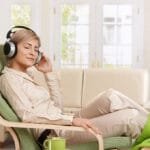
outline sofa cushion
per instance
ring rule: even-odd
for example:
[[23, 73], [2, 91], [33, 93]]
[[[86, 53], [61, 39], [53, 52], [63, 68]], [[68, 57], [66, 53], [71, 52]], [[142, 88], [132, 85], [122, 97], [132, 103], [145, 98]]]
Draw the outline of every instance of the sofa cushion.
[[[132, 143], [132, 141], [130, 137], [107, 137], [109, 138], [105, 138], [104, 141], [104, 149], [113, 149], [117, 148], [118, 149], [123, 148], [127, 148], [131, 147]], [[71, 145], [70, 144], [69, 149], [74, 150], [98, 150], [98, 143], [96, 142], [90, 142], [83, 144]]]
[[[81, 69], [72, 69], [68, 68], [70, 69], [63, 69], [56, 71], [58, 73], [58, 77], [60, 81], [61, 90], [62, 94], [63, 107], [65, 112], [73, 112], [78, 111], [81, 107], [81, 102], [82, 88], [83, 74], [83, 70]], [[33, 73], [34, 79], [35, 81], [44, 87], [48, 90], [48, 87], [45, 81], [45, 79], [44, 75], [40, 72], [33, 68], [31, 69], [34, 69], [32, 73]]]
[[81, 100], [82, 90], [82, 86], [83, 70], [81, 69], [61, 69], [60, 74], [60, 82], [63, 98], [63, 104], [66, 109], [66, 110], [70, 108], [70, 112], [71, 111], [74, 109], [78, 109], [79, 108], [80, 110], [81, 106]]
[[[21, 150], [40, 150], [40, 148], [38, 144], [36, 142], [32, 134], [26, 129], [18, 128], [14, 128], [15, 131], [19, 140], [21, 146]], [[2, 117], [9, 121], [12, 121], [19, 122], [20, 120], [11, 108], [4, 98], [0, 95], [0, 112], [1, 116], [4, 116]]]
[[83, 107], [94, 97], [99, 93], [106, 90], [110, 88], [112, 88], [121, 92], [127, 96], [131, 98], [137, 102], [142, 105], [148, 100], [148, 73], [146, 70], [138, 69], [139, 70], [133, 69], [88, 69], [84, 71], [84, 81], [83, 88], [82, 105]]

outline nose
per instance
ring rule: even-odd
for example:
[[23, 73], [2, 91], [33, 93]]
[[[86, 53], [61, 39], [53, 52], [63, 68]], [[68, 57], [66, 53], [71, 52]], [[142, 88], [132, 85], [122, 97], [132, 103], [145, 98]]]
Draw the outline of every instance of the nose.
[[38, 52], [33, 48], [32, 48], [30, 52], [31, 52], [32, 55], [37, 55]]

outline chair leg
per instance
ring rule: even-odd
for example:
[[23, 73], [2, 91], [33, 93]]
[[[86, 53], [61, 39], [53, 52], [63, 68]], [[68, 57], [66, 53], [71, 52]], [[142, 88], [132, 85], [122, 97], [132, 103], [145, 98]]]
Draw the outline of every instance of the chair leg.
[[9, 132], [13, 139], [15, 146], [15, 150], [20, 150], [20, 144], [16, 134], [12, 128], [6, 127], [6, 132]]

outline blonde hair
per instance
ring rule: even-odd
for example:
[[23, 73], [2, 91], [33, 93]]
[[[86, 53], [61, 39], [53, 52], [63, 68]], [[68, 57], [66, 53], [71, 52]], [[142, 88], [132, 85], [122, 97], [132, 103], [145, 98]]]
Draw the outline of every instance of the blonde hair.
[[39, 37], [34, 31], [26, 29], [20, 29], [22, 30], [18, 30], [13, 33], [12, 34], [11, 39], [10, 37], [10, 41], [14, 42], [16, 45], [21, 42], [28, 39], [33, 39], [37, 40], [39, 45], [38, 44], [39, 48], [41, 46], [41, 42]]

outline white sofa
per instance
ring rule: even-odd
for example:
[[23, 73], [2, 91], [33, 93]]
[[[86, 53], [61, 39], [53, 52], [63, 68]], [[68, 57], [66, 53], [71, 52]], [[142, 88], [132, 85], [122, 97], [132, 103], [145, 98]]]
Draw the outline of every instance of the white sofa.
[[[99, 93], [110, 88], [116, 89], [132, 99], [143, 106], [145, 106], [148, 101], [148, 93], [149, 89], [148, 86], [149, 80], [148, 71], [143, 69], [76, 69], [72, 68], [74, 69], [61, 69], [58, 73], [60, 77], [60, 83], [63, 96], [63, 101], [64, 111], [68, 112], [72, 112], [76, 111], [80, 109], [90, 102], [94, 96], [95, 96]], [[37, 73], [36, 74], [36, 80], [40, 79], [40, 83], [47, 88], [44, 78], [41, 74]]]

